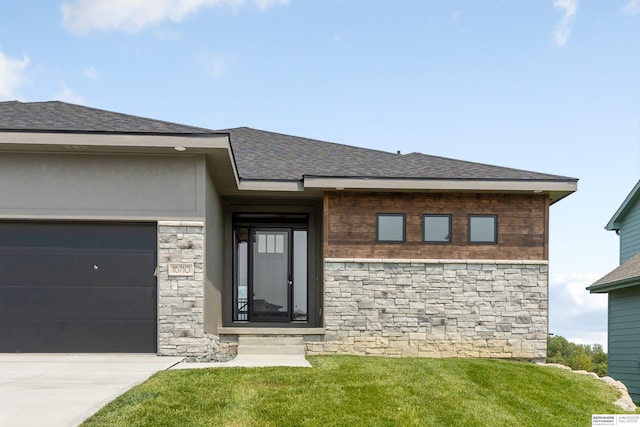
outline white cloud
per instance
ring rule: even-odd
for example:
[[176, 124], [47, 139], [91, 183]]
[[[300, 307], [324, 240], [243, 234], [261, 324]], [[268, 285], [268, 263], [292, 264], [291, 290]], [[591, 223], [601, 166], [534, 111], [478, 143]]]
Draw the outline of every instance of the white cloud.
[[554, 277], [552, 281], [555, 286], [562, 286], [574, 304], [583, 310], [607, 310], [607, 299], [605, 294], [592, 294], [584, 288], [590, 285], [603, 276], [603, 274], [590, 272], [592, 273], [583, 273], [561, 274]]
[[53, 97], [53, 100], [61, 101], [76, 104], [85, 104], [83, 97], [74, 93], [70, 88], [65, 85], [63, 85], [62, 89], [57, 92]]
[[602, 344], [606, 349], [607, 323], [607, 294], [591, 294], [585, 288], [603, 276], [601, 273], [590, 272], [586, 273], [559, 274], [550, 278], [550, 290], [549, 301], [550, 319], [549, 332], [560, 335], [575, 343], [596, 344]]
[[556, 26], [553, 32], [555, 41], [558, 46], [565, 46], [568, 41], [570, 34], [570, 24], [577, 11], [578, 1], [576, 0], [554, 0], [553, 6], [562, 10], [563, 8], [564, 14], [560, 22]]
[[24, 73], [29, 61], [28, 57], [25, 54], [22, 59], [13, 59], [6, 56], [0, 50], [0, 99], [15, 99], [17, 88], [21, 86], [26, 79]]
[[334, 34], [333, 39], [334, 42], [338, 42], [342, 40], [343, 39], [343, 35], [339, 32], [338, 32]]
[[630, 15], [635, 15], [639, 13], [640, 11], [640, 0], [629, 0], [627, 4], [625, 6], [623, 10], [625, 14]]
[[289, 0], [77, 0], [73, 3], [66, 3], [62, 4], [63, 25], [73, 33], [84, 34], [94, 30], [108, 31], [113, 30], [133, 33], [163, 21], [179, 22], [202, 8], [227, 5], [234, 8], [240, 8], [248, 1], [255, 4], [260, 10], [265, 10], [275, 5], [282, 4], [287, 4]]
[[255, 0], [255, 1], [258, 6], [260, 10], [265, 10], [275, 5], [279, 4], [284, 5], [288, 4], [289, 0]]

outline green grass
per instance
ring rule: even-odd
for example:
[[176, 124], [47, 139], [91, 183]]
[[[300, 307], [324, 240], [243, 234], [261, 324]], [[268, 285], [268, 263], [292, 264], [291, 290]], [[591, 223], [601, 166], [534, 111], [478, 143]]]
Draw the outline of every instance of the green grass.
[[114, 400], [81, 425], [84, 426], [407, 426], [591, 426], [591, 415], [599, 413], [625, 413], [611, 403], [617, 399], [617, 391], [602, 382], [558, 369], [520, 362], [478, 359], [427, 359], [336, 356], [308, 357], [314, 368], [229, 368], [163, 371]]

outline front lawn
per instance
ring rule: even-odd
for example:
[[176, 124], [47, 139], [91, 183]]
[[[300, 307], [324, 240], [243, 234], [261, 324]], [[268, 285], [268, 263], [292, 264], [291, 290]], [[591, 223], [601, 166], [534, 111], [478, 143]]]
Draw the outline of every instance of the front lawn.
[[83, 427], [98, 426], [537, 426], [591, 426], [591, 414], [625, 413], [610, 403], [617, 399], [617, 392], [603, 382], [558, 369], [520, 362], [476, 359], [431, 359], [336, 356], [308, 357], [314, 368], [225, 368], [163, 371], [119, 397], [82, 424]]

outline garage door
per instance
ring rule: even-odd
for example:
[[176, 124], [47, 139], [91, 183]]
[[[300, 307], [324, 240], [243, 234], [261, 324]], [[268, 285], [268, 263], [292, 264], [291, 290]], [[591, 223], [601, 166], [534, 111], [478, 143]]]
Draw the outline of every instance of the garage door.
[[0, 222], [0, 352], [156, 352], [156, 281], [154, 275], [156, 264], [156, 223], [68, 223]]

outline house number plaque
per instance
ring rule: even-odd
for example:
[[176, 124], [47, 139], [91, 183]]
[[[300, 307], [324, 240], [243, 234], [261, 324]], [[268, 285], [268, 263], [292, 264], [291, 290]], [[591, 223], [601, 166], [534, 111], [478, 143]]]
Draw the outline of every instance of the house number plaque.
[[168, 263], [168, 276], [194, 276], [195, 272], [194, 263]]

